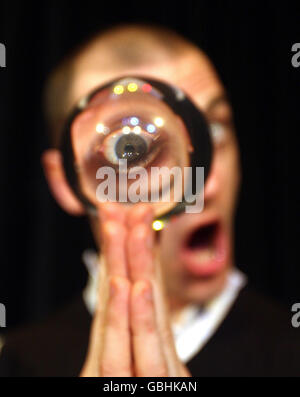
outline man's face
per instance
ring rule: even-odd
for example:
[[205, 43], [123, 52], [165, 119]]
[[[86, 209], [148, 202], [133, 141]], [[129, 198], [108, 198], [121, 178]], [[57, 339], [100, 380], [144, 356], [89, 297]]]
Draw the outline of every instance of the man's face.
[[204, 199], [204, 210], [198, 214], [182, 214], [172, 218], [164, 230], [160, 232], [159, 241], [160, 258], [166, 277], [167, 286], [174, 305], [178, 302], [202, 302], [212, 297], [222, 289], [228, 272], [233, 265], [233, 220], [240, 177], [238, 149], [233, 129], [231, 117], [231, 109], [225, 98], [224, 89], [207, 57], [203, 53], [190, 50], [180, 57], [170, 60], [163, 60], [160, 64], [146, 65], [133, 68], [123, 68], [115, 64], [108, 70], [100, 70], [94, 67], [92, 54], [87, 57], [77, 59], [74, 69], [74, 77], [67, 100], [71, 104], [96, 87], [108, 81], [123, 75], [140, 75], [156, 78], [177, 86], [184, 90], [212, 123], [219, 123], [213, 140], [214, 144], [212, 167], [205, 186]]

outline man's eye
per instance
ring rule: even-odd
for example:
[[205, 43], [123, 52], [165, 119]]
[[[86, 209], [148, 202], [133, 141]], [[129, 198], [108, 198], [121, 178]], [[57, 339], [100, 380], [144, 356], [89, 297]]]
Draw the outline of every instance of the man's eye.
[[[151, 147], [153, 140], [149, 133], [145, 132], [139, 127], [132, 130], [115, 132], [111, 135], [106, 137], [102, 144], [100, 149], [103, 155], [108, 162], [114, 165], [118, 164], [119, 160], [127, 160], [128, 164], [134, 165], [142, 163], [144, 165], [148, 163], [149, 159], [149, 155]], [[133, 131], [136, 129], [138, 131]]]
[[210, 124], [210, 130], [211, 136], [214, 146], [218, 147], [223, 145], [226, 141], [226, 132], [225, 125], [224, 127], [221, 123], [215, 122], [214, 122]]

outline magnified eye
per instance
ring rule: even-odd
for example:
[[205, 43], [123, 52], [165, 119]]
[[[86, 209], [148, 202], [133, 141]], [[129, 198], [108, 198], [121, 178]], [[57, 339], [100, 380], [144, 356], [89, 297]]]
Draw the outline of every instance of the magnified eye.
[[151, 146], [155, 139], [148, 134], [142, 131], [141, 127], [135, 127], [132, 132], [131, 130], [125, 128], [120, 132], [116, 132], [109, 136], [107, 136], [102, 145], [101, 150], [105, 158], [108, 162], [112, 164], [117, 165], [119, 161], [123, 159], [127, 160], [129, 165], [137, 164], [142, 162], [142, 165], [144, 165], [150, 161], [152, 157], [151, 154]]
[[109, 162], [113, 164], [118, 164], [119, 159], [125, 159], [129, 162], [134, 162], [140, 160], [147, 153], [149, 145], [148, 141], [140, 135], [130, 132], [129, 134], [117, 133], [112, 136], [113, 137], [108, 137], [104, 143], [104, 155]]

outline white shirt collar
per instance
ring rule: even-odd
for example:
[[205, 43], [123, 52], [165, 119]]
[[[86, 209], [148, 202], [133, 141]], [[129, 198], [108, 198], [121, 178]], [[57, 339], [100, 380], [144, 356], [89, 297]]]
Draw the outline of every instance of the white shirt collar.
[[[229, 274], [225, 285], [221, 293], [209, 302], [203, 307], [196, 305], [190, 305], [182, 310], [180, 323], [173, 324], [172, 327], [178, 357], [185, 363], [192, 359], [204, 346], [216, 331], [228, 313], [236, 299], [241, 289], [245, 286], [247, 279], [245, 275], [237, 269], [233, 269]], [[89, 279], [86, 287], [83, 292], [83, 298], [89, 312], [93, 315], [97, 302], [98, 257], [95, 251], [87, 250], [83, 252], [83, 260], [89, 273]]]

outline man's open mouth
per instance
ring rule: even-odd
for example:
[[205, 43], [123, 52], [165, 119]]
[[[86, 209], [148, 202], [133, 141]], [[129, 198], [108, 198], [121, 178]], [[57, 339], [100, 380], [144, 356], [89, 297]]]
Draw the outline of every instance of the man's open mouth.
[[186, 239], [181, 250], [181, 260], [185, 266], [186, 270], [194, 275], [201, 276], [212, 276], [223, 268], [226, 264], [228, 256], [228, 240], [221, 225], [221, 222], [217, 221], [213, 221], [200, 226], [191, 231]]

